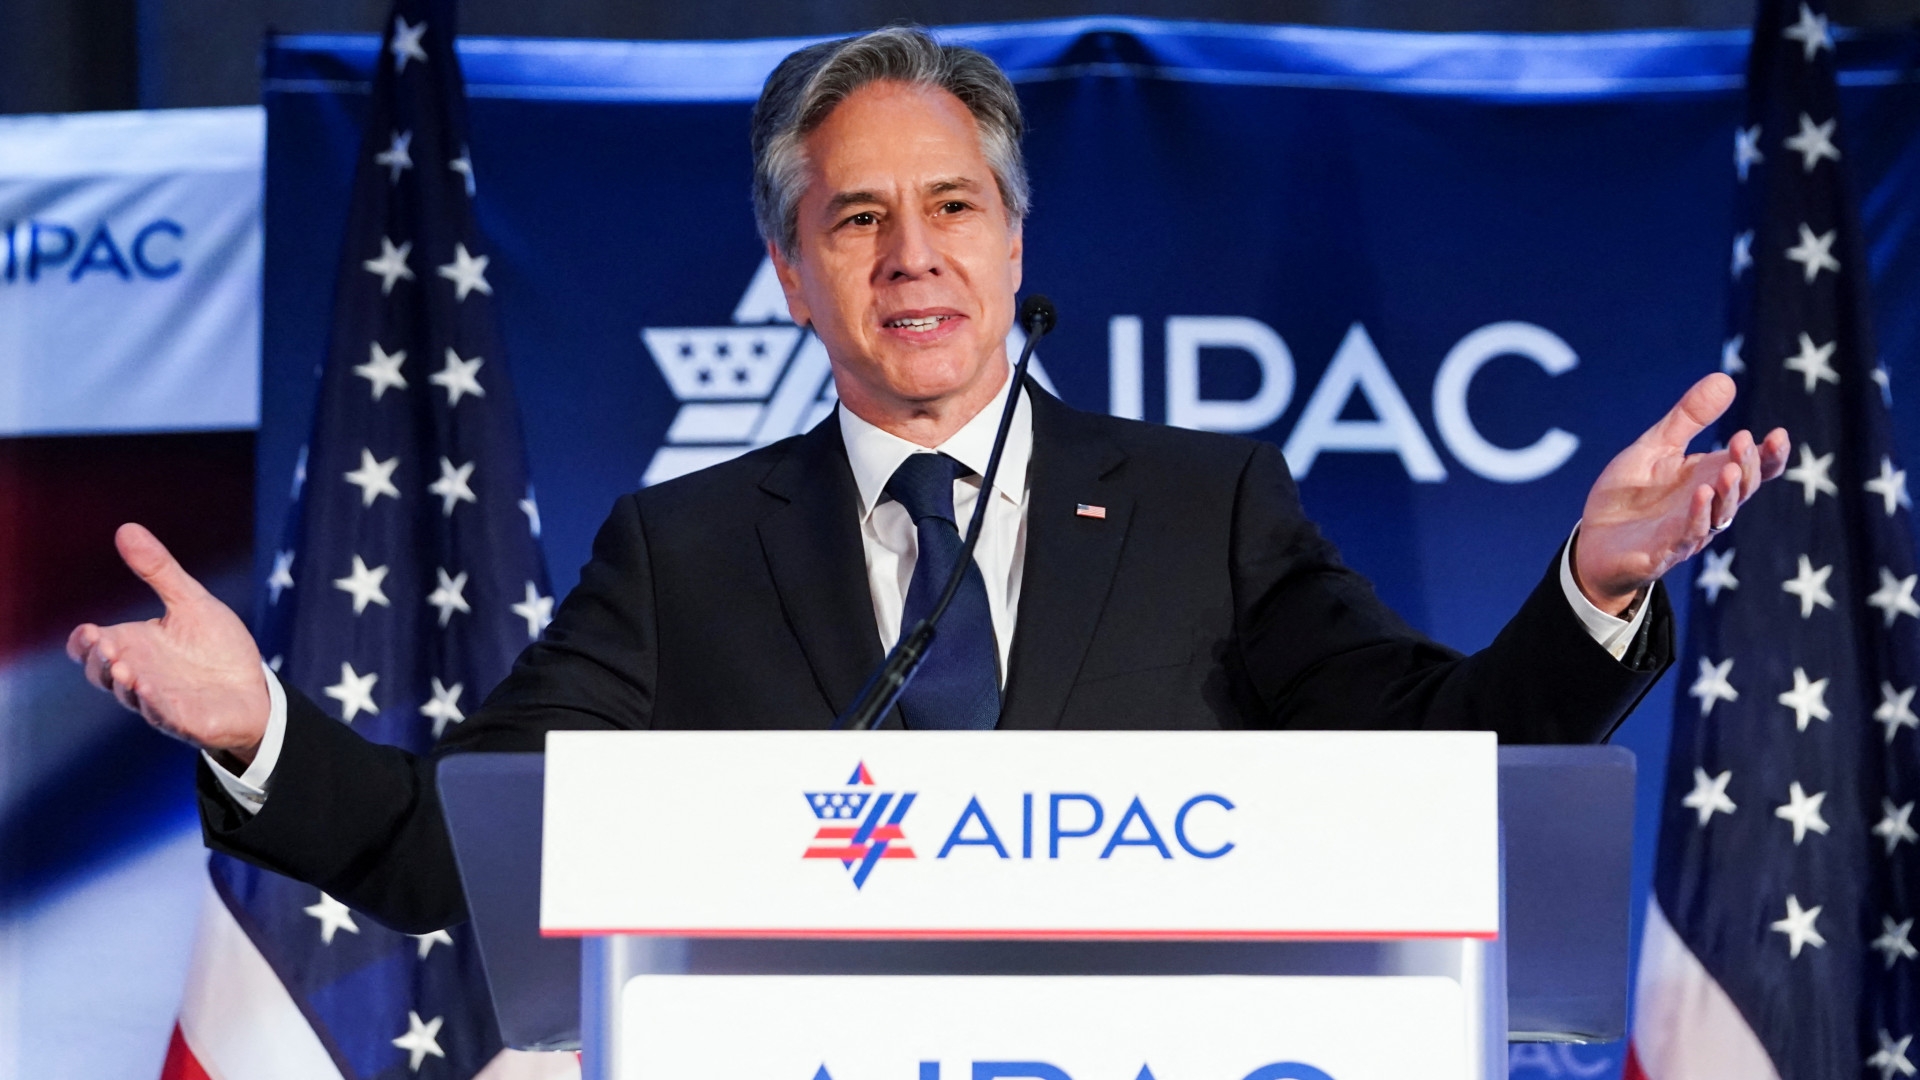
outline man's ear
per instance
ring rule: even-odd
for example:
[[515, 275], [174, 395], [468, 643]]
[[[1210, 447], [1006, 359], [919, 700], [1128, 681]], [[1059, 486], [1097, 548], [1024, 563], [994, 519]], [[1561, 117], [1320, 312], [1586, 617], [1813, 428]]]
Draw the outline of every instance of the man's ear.
[[797, 265], [789, 261], [778, 247], [770, 241], [766, 245], [769, 258], [775, 269], [788, 305], [790, 315], [796, 324], [806, 328], [811, 325], [810, 311], [802, 295]]
[[1012, 263], [1012, 268], [1011, 272], [1013, 291], [1017, 294], [1023, 279], [1023, 262], [1024, 240], [1023, 225], [1014, 225], [1010, 245], [1010, 259]]

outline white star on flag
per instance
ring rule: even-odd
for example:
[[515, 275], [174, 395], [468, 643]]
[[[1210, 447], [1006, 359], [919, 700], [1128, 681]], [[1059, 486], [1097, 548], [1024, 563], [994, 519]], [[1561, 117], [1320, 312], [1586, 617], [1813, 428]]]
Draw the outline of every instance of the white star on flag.
[[1804, 388], [1807, 394], [1813, 394], [1819, 382], [1827, 382], [1838, 385], [1840, 381], [1839, 375], [1831, 365], [1830, 360], [1838, 343], [1830, 342], [1823, 346], [1816, 346], [1808, 334], [1802, 332], [1799, 336], [1800, 353], [1786, 360], [1784, 365], [1787, 370], [1803, 373], [1804, 379]]
[[1720, 366], [1723, 372], [1729, 374], [1737, 374], [1745, 371], [1746, 366], [1741, 354], [1744, 346], [1744, 334], [1739, 334], [1723, 343]]
[[1892, 407], [1890, 384], [1890, 374], [1883, 362], [1877, 364], [1870, 377], [1881, 389], [1883, 402], [1888, 408]]
[[1756, 124], [1749, 128], [1736, 128], [1735, 161], [1740, 181], [1744, 183], [1748, 178], [1751, 166], [1765, 161], [1759, 146], [1762, 125]]
[[270, 591], [270, 604], [276, 605], [283, 591], [294, 587], [295, 583], [290, 571], [295, 557], [294, 551], [282, 550], [275, 553], [273, 569], [266, 583]]
[[341, 702], [343, 721], [350, 724], [359, 713], [377, 714], [379, 710], [371, 696], [371, 691], [379, 678], [378, 673], [356, 674], [350, 663], [342, 662], [341, 667], [341, 678], [339, 682], [324, 689], [325, 695]]
[[1894, 1041], [1887, 1030], [1881, 1029], [1878, 1034], [1879, 1049], [1865, 1061], [1866, 1066], [1880, 1070], [1882, 1080], [1891, 1080], [1895, 1073], [1905, 1077], [1914, 1076], [1916, 1069], [1906, 1056], [1906, 1051], [1912, 1040], [1911, 1034]]
[[1801, 128], [1797, 134], [1784, 140], [1785, 147], [1802, 155], [1804, 172], [1811, 172], [1821, 159], [1838, 161], [1842, 155], [1831, 139], [1837, 124], [1837, 119], [1830, 119], [1823, 124], [1815, 124], [1807, 113], [1802, 113], [1799, 119]]
[[319, 920], [323, 944], [330, 945], [337, 931], [344, 930], [356, 934], [360, 932], [349, 909], [338, 900], [321, 891], [319, 901], [303, 909], [304, 913]]
[[1797, 666], [1794, 670], [1794, 688], [1779, 695], [1777, 702], [1795, 711], [1797, 731], [1805, 732], [1812, 717], [1829, 722], [1831, 714], [1823, 700], [1830, 678], [1809, 681], [1803, 669]]
[[526, 497], [518, 501], [518, 507], [527, 517], [529, 521], [530, 532], [533, 538], [539, 539], [541, 535], [541, 519], [533, 488], [529, 485]]
[[1722, 552], [1706, 551], [1703, 555], [1704, 564], [1695, 577], [1695, 586], [1705, 591], [1709, 605], [1716, 603], [1722, 590], [1737, 589], [1739, 583], [1730, 570], [1737, 549], [1730, 548]]
[[477, 356], [469, 360], [462, 360], [452, 347], [447, 347], [445, 355], [445, 365], [442, 370], [429, 376], [429, 381], [444, 388], [448, 395], [448, 407], [457, 406], [463, 395], [485, 397], [485, 392], [477, 380], [477, 372], [485, 361]]
[[1882, 609], [1885, 627], [1891, 627], [1900, 616], [1904, 615], [1920, 618], [1920, 605], [1914, 598], [1914, 590], [1920, 582], [1920, 573], [1897, 579], [1886, 567], [1879, 569], [1881, 587], [1866, 600], [1867, 605]]
[[476, 182], [470, 153], [463, 144], [461, 156], [453, 159], [448, 163], [448, 169], [462, 176], [466, 195], [471, 198], [476, 194]]
[[383, 462], [377, 461], [368, 448], [363, 448], [360, 467], [343, 475], [347, 481], [361, 488], [363, 507], [371, 507], [382, 494], [398, 499], [401, 493], [393, 483], [391, 478], [401, 459], [397, 455]]
[[1694, 770], [1695, 787], [1682, 801], [1683, 806], [1697, 811], [1699, 827], [1705, 828], [1715, 811], [1732, 815], [1737, 807], [1726, 794], [1726, 788], [1732, 774], [1731, 770], [1726, 770], [1713, 777], [1709, 777], [1705, 770], [1696, 766]]
[[427, 63], [429, 59], [420, 42], [428, 28], [425, 20], [416, 25], [409, 25], [403, 17], [396, 16], [392, 40], [388, 50], [394, 56], [394, 69], [396, 73], [404, 72], [409, 59]]
[[1863, 483], [1864, 488], [1868, 493], [1880, 496], [1884, 503], [1885, 515], [1892, 516], [1900, 509], [1912, 507], [1906, 481], [1906, 471], [1893, 469], [1890, 457], [1883, 455], [1881, 461], [1880, 475]]
[[427, 598], [427, 603], [439, 610], [439, 625], [443, 628], [447, 626], [454, 612], [471, 613], [471, 609], [462, 592], [469, 578], [465, 571], [451, 578], [444, 568], [436, 568], [438, 583], [436, 588]]
[[443, 1021], [442, 1017], [435, 1016], [431, 1021], [423, 1022], [416, 1012], [410, 1009], [408, 1013], [408, 1032], [392, 1040], [394, 1046], [410, 1053], [409, 1070], [417, 1073], [426, 1055], [444, 1058], [445, 1054], [437, 1042], [436, 1037]]
[[1782, 583], [1782, 590], [1800, 597], [1802, 619], [1810, 617], [1815, 606], [1830, 609], [1834, 607], [1834, 600], [1827, 588], [1826, 584], [1834, 569], [1831, 564], [1815, 571], [1807, 555], [1802, 554], [1799, 558], [1797, 576]]
[[1899, 959], [1912, 959], [1920, 954], [1908, 939], [1915, 920], [1910, 918], [1898, 923], [1889, 917], [1882, 916], [1883, 933], [1871, 943], [1870, 947], [1885, 954], [1885, 967], [1891, 969]]
[[435, 944], [444, 944], [452, 948], [454, 942], [447, 930], [441, 929], [427, 934], [417, 935], [408, 935], [415, 938], [418, 943], [417, 950], [417, 959], [426, 959]]
[[1818, 905], [1803, 911], [1795, 894], [1787, 897], [1787, 912], [1785, 917], [1771, 924], [1769, 929], [1787, 935], [1789, 940], [1790, 958], [1797, 958], [1805, 944], [1811, 944], [1816, 948], [1822, 948], [1827, 942], [1814, 926], [1823, 906]]
[[1837, 236], [1837, 230], [1830, 230], [1816, 237], [1805, 223], [1800, 223], [1799, 228], [1800, 243], [1784, 252], [1787, 258], [1802, 265], [1805, 283], [1812, 284], [1823, 269], [1838, 273], [1842, 266], [1831, 253], [1831, 248]]
[[1886, 840], [1886, 854], [1891, 856], [1901, 841], [1914, 842], [1920, 838], [1910, 824], [1910, 818], [1916, 804], [1912, 800], [1897, 808], [1891, 800], [1882, 797], [1883, 817], [1872, 829], [1873, 834]]
[[354, 373], [369, 380], [372, 400], [380, 401], [386, 389], [406, 389], [408, 384], [400, 369], [407, 356], [406, 350], [400, 349], [391, 354], [386, 353], [378, 342], [370, 343], [370, 357], [369, 362], [353, 367]]
[[1803, 59], [1808, 62], [1812, 61], [1821, 49], [1833, 50], [1833, 43], [1829, 33], [1827, 16], [1814, 14], [1806, 3], [1800, 3], [1798, 20], [1783, 32], [1784, 38], [1801, 42], [1803, 46]]
[[383, 236], [381, 240], [381, 254], [376, 258], [365, 260], [362, 265], [366, 270], [379, 276], [382, 280], [382, 295], [390, 295], [395, 282], [400, 279], [415, 280], [415, 276], [407, 264], [412, 245], [410, 240], [395, 248], [390, 238]]
[[1788, 481], [1802, 485], [1805, 505], [1810, 506], [1814, 505], [1818, 492], [1836, 496], [1839, 490], [1828, 475], [1836, 454], [1816, 455], [1809, 446], [1803, 443], [1800, 447], [1800, 460], [1798, 465], [1786, 471], [1785, 476]]
[[1920, 728], [1920, 716], [1916, 716], [1911, 707], [1917, 687], [1911, 687], [1898, 692], [1892, 683], [1884, 681], [1880, 684], [1883, 700], [1872, 715], [1876, 721], [1886, 725], [1885, 742], [1890, 744], [1901, 727]]
[[456, 288], [456, 302], [464, 301], [469, 293], [476, 290], [488, 296], [492, 296], [492, 290], [484, 275], [491, 256], [482, 255], [475, 257], [470, 254], [463, 243], [457, 243], [454, 261], [438, 267], [437, 274], [453, 282]]
[[525, 587], [525, 600], [510, 606], [513, 612], [526, 620], [530, 639], [537, 639], [541, 632], [551, 623], [551, 614], [554, 602], [552, 596], [541, 596], [533, 582], [527, 581]]
[[432, 699], [420, 707], [420, 713], [434, 721], [433, 735], [437, 741], [448, 724], [461, 722], [466, 718], [458, 706], [458, 700], [463, 690], [463, 684], [457, 682], [451, 687], [445, 687], [436, 675], [431, 678]]
[[351, 594], [355, 616], [361, 615], [370, 602], [389, 608], [390, 602], [383, 589], [383, 582], [389, 571], [389, 567], [385, 565], [369, 569], [359, 555], [352, 556], [352, 569], [349, 576], [333, 580], [337, 589]]
[[1776, 807], [1775, 816], [1792, 824], [1793, 830], [1793, 841], [1796, 846], [1800, 845], [1806, 833], [1811, 831], [1824, 835], [1829, 832], [1829, 824], [1823, 820], [1820, 809], [1826, 793], [1806, 794], [1797, 780], [1790, 784], [1789, 802]]
[[429, 486], [430, 493], [440, 496], [443, 501], [443, 516], [450, 517], [455, 505], [460, 502], [477, 503], [477, 498], [469, 486], [469, 481], [476, 466], [472, 461], [455, 468], [447, 457], [440, 457], [441, 478]]
[[1731, 259], [1731, 276], [1737, 280], [1745, 269], [1752, 267], [1753, 261], [1751, 251], [1755, 236], [1752, 229], [1735, 236]]
[[403, 132], [394, 131], [389, 146], [386, 150], [375, 155], [375, 163], [388, 167], [390, 175], [390, 184], [396, 184], [402, 172], [413, 167], [410, 151], [411, 132]]
[[1700, 710], [1703, 717], [1709, 715], [1717, 701], [1732, 701], [1738, 700], [1739, 694], [1729, 683], [1727, 677], [1734, 663], [1731, 657], [1716, 665], [1704, 656], [1699, 658], [1699, 674], [1687, 693], [1700, 701]]

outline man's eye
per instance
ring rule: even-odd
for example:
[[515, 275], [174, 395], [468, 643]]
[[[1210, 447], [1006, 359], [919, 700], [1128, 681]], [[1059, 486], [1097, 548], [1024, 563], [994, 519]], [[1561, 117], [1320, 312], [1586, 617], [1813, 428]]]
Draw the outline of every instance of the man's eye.
[[849, 217], [846, 223], [852, 225], [863, 227], [875, 224], [877, 220], [876, 216], [871, 212], [860, 212]]
[[950, 201], [943, 204], [941, 208], [941, 212], [950, 214], [961, 213], [969, 209], [968, 204], [960, 201]]

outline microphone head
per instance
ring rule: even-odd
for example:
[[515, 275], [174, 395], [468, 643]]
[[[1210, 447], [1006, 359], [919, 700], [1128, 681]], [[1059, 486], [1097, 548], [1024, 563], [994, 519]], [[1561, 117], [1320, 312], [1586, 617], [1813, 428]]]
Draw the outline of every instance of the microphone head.
[[1019, 308], [1017, 321], [1030, 339], [1044, 336], [1054, 328], [1056, 321], [1056, 311], [1051, 301], [1043, 295], [1033, 294], [1028, 296]]

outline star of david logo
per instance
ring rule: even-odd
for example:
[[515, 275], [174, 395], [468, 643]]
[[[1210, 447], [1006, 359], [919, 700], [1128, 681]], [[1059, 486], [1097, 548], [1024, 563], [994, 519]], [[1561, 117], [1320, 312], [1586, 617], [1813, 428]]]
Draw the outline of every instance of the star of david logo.
[[874, 791], [874, 779], [862, 761], [849, 778], [845, 790], [808, 792], [804, 796], [819, 823], [811, 845], [803, 853], [803, 859], [832, 859], [840, 861], [850, 873], [856, 889], [862, 888], [878, 863], [885, 859], [911, 859], [916, 857], [902, 833], [902, 823], [917, 794]]

